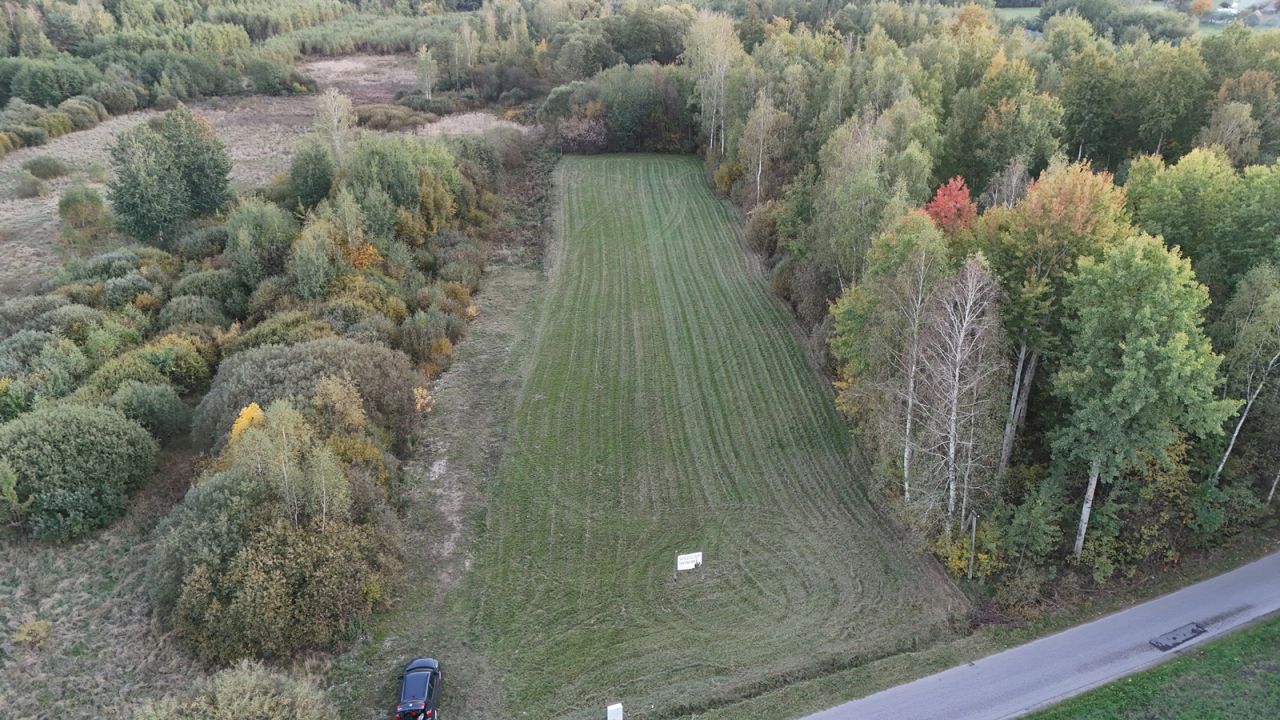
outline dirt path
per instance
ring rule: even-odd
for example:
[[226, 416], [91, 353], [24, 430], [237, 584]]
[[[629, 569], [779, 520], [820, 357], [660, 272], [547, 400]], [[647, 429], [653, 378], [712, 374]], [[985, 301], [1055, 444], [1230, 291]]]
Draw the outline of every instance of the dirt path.
[[480, 488], [492, 479], [505, 448], [512, 401], [517, 384], [519, 359], [526, 351], [531, 328], [525, 301], [541, 292], [542, 275], [528, 258], [516, 255], [492, 264], [477, 302], [481, 310], [452, 366], [434, 386], [435, 408], [415, 432], [415, 449], [407, 470], [405, 528], [411, 553], [406, 563], [406, 592], [395, 609], [383, 615], [369, 634], [356, 648], [336, 659], [329, 677], [331, 696], [347, 720], [384, 718], [387, 702], [394, 697], [397, 668], [412, 657], [428, 655], [441, 658], [448, 674], [443, 709], [449, 718], [482, 720], [502, 716], [500, 689], [469, 626], [469, 609], [461, 605], [458, 592], [472, 563], [472, 542], [486, 515]]
[[544, 218], [549, 162], [533, 166], [504, 192], [514, 216], [493, 254], [476, 301], [481, 315], [471, 326], [452, 365], [433, 385], [435, 408], [415, 430], [413, 451], [406, 468], [405, 527], [411, 549], [406, 568], [408, 592], [351, 651], [335, 659], [329, 677], [329, 691], [344, 719], [384, 719], [388, 700], [394, 697], [398, 667], [413, 656], [437, 656], [447, 668], [442, 713], [452, 720], [486, 720], [503, 716], [502, 690], [485, 657], [481, 639], [473, 633], [471, 619], [474, 609], [462, 601], [477, 541], [486, 521], [484, 487], [493, 481], [506, 451], [515, 398], [526, 371], [538, 305], [545, 283], [539, 246], [548, 223]]

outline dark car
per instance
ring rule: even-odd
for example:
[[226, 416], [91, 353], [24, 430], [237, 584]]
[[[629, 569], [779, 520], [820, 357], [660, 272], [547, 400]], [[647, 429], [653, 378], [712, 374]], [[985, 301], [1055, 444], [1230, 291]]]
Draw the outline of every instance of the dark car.
[[434, 658], [418, 658], [407, 663], [403, 669], [399, 699], [395, 714], [396, 720], [439, 720], [438, 704], [441, 682], [441, 674], [439, 664]]

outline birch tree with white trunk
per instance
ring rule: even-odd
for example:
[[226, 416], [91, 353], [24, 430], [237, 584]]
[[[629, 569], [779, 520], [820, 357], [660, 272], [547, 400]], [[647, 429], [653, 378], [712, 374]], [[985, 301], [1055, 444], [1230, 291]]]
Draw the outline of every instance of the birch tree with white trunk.
[[[766, 92], [760, 91], [747, 119], [738, 147], [739, 161], [752, 176], [754, 189], [754, 205], [758, 205], [768, 196], [773, 195], [772, 179], [785, 147], [785, 138], [792, 121], [790, 115], [776, 107]], [[769, 182], [769, 191], [764, 189]]]
[[899, 496], [904, 506], [912, 504], [921, 407], [920, 401], [921, 347], [929, 310], [939, 283], [949, 274], [948, 252], [943, 236], [924, 212], [914, 211], [899, 218], [893, 227], [873, 240], [866, 282], [844, 294], [833, 308], [834, 330], [831, 341], [832, 353], [842, 365], [839, 403], [858, 426], [864, 448], [874, 451], [878, 477], [899, 482]]
[[924, 419], [921, 445], [937, 465], [933, 491], [942, 495], [944, 537], [950, 542], [954, 530], [959, 527], [976, 484], [990, 473], [999, 435], [992, 432], [993, 420], [999, 414], [999, 392], [1008, 364], [1003, 352], [999, 308], [1002, 293], [998, 282], [981, 253], [969, 258], [952, 277], [940, 284], [928, 307], [921, 347], [920, 397]]
[[351, 100], [336, 89], [330, 88], [316, 97], [313, 121], [313, 128], [328, 141], [333, 152], [335, 161], [340, 164], [343, 158], [356, 124], [356, 118]]
[[1280, 270], [1269, 263], [1264, 263], [1250, 270], [1243, 279], [1225, 313], [1221, 325], [1226, 328], [1229, 346], [1226, 353], [1225, 364], [1230, 389], [1244, 397], [1244, 404], [1229, 436], [1228, 442], [1210, 478], [1211, 482], [1216, 481], [1226, 465], [1236, 445], [1237, 440], [1251, 410], [1261, 395], [1270, 385], [1280, 367]]
[[1239, 407], [1238, 401], [1216, 399], [1221, 358], [1215, 354], [1203, 329], [1203, 313], [1210, 303], [1207, 289], [1196, 280], [1189, 261], [1152, 236], [1136, 235], [1106, 249], [1103, 259], [1082, 258], [1068, 281], [1070, 290], [1064, 302], [1069, 349], [1054, 377], [1053, 391], [1068, 404], [1069, 412], [1052, 443], [1056, 460], [1068, 468], [1082, 465], [1088, 468], [1073, 553], [1077, 559], [1083, 553], [1092, 510], [1100, 486], [1145, 457], [1158, 457], [1180, 435], [1204, 438], [1222, 432], [1222, 425]]
[[682, 61], [693, 69], [703, 130], [708, 140], [708, 148], [716, 149], [722, 157], [726, 150], [726, 117], [731, 72], [738, 65], [749, 60], [738, 37], [732, 20], [724, 15], [703, 10], [691, 25], [684, 38], [685, 48]]
[[416, 73], [418, 84], [418, 88], [423, 94], [426, 100], [431, 100], [434, 87], [438, 82], [439, 69], [434, 54], [434, 49], [424, 45], [419, 48], [417, 55]]

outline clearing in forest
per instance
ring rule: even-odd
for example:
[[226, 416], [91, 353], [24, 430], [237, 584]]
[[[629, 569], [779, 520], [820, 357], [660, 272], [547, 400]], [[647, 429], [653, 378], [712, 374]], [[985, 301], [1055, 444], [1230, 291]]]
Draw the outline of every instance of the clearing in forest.
[[[937, 570], [909, 551], [872, 506], [851, 457], [850, 439], [822, 380], [805, 360], [787, 315], [743, 250], [736, 219], [708, 188], [698, 159], [663, 156], [566, 157], [558, 170], [559, 226], [550, 257], [550, 276], [524, 387], [520, 390], [508, 456], [488, 489], [488, 514], [468, 588], [469, 601], [507, 691], [507, 709], [534, 717], [600, 717], [607, 702], [624, 701], [628, 717], [671, 717], [720, 706], [800, 678], [816, 676], [940, 638], [965, 602]], [[704, 567], [674, 576], [675, 555], [703, 550]]]

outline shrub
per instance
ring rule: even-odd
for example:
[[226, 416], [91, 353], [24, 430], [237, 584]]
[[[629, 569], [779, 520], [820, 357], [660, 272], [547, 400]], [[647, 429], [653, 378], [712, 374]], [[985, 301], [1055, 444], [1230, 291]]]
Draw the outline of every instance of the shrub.
[[48, 194], [51, 190], [50, 186], [44, 181], [31, 174], [30, 172], [24, 170], [19, 173], [15, 188], [14, 193], [17, 198], [26, 199], [42, 197]]
[[95, 99], [86, 95], [81, 95], [65, 101], [58, 106], [58, 110], [68, 116], [76, 130], [83, 130], [93, 128], [99, 123], [109, 118], [110, 114], [102, 103]]
[[122, 277], [108, 279], [104, 285], [103, 300], [108, 307], [119, 307], [133, 302], [141, 293], [152, 293], [154, 289], [153, 285], [136, 271]]
[[37, 120], [36, 125], [44, 129], [50, 138], [56, 138], [70, 133], [75, 130], [74, 124], [70, 116], [60, 111], [50, 112], [45, 114]]
[[265, 405], [276, 400], [309, 397], [320, 380], [327, 376], [346, 377], [359, 388], [366, 414], [376, 426], [395, 432], [403, 431], [412, 415], [412, 389], [419, 381], [404, 354], [384, 346], [336, 338], [326, 338], [289, 346], [264, 346], [241, 352], [223, 360], [210, 389], [197, 407], [193, 422], [193, 437], [220, 446], [240, 409], [253, 402]]
[[129, 497], [154, 471], [157, 449], [155, 442], [142, 427], [114, 410], [66, 404], [44, 406], [0, 426], [0, 453], [16, 476], [16, 492], [19, 502], [30, 503], [25, 512], [25, 522], [33, 535], [42, 539], [66, 541], [105, 526], [123, 514]]
[[74, 390], [79, 380], [89, 368], [89, 361], [75, 344], [64, 338], [57, 338], [41, 347], [39, 353], [30, 359], [29, 364], [30, 373], [24, 377], [27, 392], [33, 402], [63, 397]]
[[21, 142], [17, 135], [5, 130], [0, 130], [0, 158], [5, 156], [17, 148], [21, 147]]
[[48, 132], [42, 127], [34, 125], [19, 125], [17, 126], [10, 126], [7, 130], [11, 137], [17, 137], [19, 147], [34, 147], [41, 146], [47, 143], [49, 139]]
[[242, 317], [249, 301], [247, 295], [232, 271], [224, 269], [198, 271], [184, 276], [174, 285], [172, 293], [175, 297], [186, 296], [196, 296], [207, 297], [218, 302], [229, 316]]
[[85, 401], [100, 401], [111, 396], [124, 383], [134, 381], [146, 384], [166, 384], [168, 379], [162, 371], [141, 354], [131, 352], [109, 360], [90, 375], [82, 385], [76, 397]]
[[242, 471], [220, 470], [203, 478], [201, 482], [190, 489], [182, 502], [160, 522], [156, 529], [153, 549], [148, 559], [145, 584], [148, 597], [162, 618], [171, 614], [182, 591], [184, 579], [198, 566], [220, 567], [237, 554], [247, 541], [250, 528], [266, 522], [270, 516], [270, 488], [254, 474]]
[[[24, 382], [14, 380], [7, 377], [0, 377], [0, 423], [8, 421], [26, 412], [30, 409], [32, 401], [31, 392]], [[14, 510], [18, 509], [16, 495], [12, 502], [6, 503]], [[0, 475], [0, 481], [8, 483], [7, 476]], [[0, 457], [0, 467], [4, 460]]]
[[13, 642], [26, 646], [30, 650], [38, 651], [42, 650], [50, 637], [52, 627], [49, 621], [32, 619], [24, 622], [19, 626], [13, 636]]
[[104, 108], [112, 115], [122, 115], [135, 110], [143, 104], [147, 96], [145, 90], [136, 84], [123, 80], [105, 80], [97, 83], [90, 87], [87, 93], [91, 98], [101, 103]]
[[245, 63], [245, 72], [255, 91], [262, 94], [276, 95], [302, 94], [316, 90], [316, 83], [291, 67], [262, 59], [252, 59]]
[[309, 223], [303, 230], [301, 235], [294, 244], [289, 262], [289, 268], [294, 280], [296, 294], [303, 300], [314, 300], [324, 297], [334, 276], [336, 254], [332, 239], [333, 233], [332, 225], [326, 220], [320, 219]]
[[188, 431], [190, 420], [190, 408], [181, 400], [173, 386], [167, 384], [145, 384], [133, 380], [122, 383], [106, 404], [142, 426], [161, 442], [166, 442]]
[[127, 349], [141, 344], [141, 332], [135, 327], [117, 322], [113, 319], [108, 318], [101, 326], [91, 329], [88, 333], [82, 345], [83, 349], [92, 362], [94, 366], [99, 366]]
[[205, 325], [225, 327], [229, 322], [219, 301], [214, 298], [196, 295], [183, 295], [175, 297], [168, 302], [161, 311], [159, 318], [160, 327], [167, 328], [185, 324]]
[[603, 118], [595, 117], [572, 116], [560, 122], [557, 129], [557, 141], [560, 148], [563, 152], [588, 154], [601, 152], [607, 147], [608, 135]]
[[480, 268], [476, 265], [463, 262], [449, 262], [439, 269], [439, 277], [447, 282], [456, 282], [471, 290], [478, 287], [481, 274]]
[[58, 212], [66, 230], [88, 241], [96, 240], [109, 231], [110, 221], [106, 206], [100, 194], [94, 189], [82, 184], [75, 184], [66, 188], [59, 199]]
[[317, 136], [309, 135], [301, 141], [290, 166], [289, 178], [290, 190], [304, 208], [312, 208], [328, 197], [333, 183], [335, 170], [332, 154], [328, 144]]
[[413, 129], [436, 119], [434, 115], [414, 111], [401, 105], [387, 104], [369, 104], [355, 107], [355, 111], [358, 125], [373, 130], [393, 132], [399, 132]]
[[20, 330], [10, 335], [0, 342], [0, 377], [13, 377], [26, 372], [31, 362], [40, 352], [45, 345], [58, 339], [53, 333], [36, 330]]
[[306, 648], [330, 649], [349, 636], [352, 623], [368, 618], [377, 602], [380, 573], [375, 561], [380, 544], [366, 529], [342, 525], [306, 528], [278, 522], [257, 533], [221, 573], [213, 573], [204, 565], [186, 577], [174, 614], [174, 628], [202, 660], [212, 665], [249, 657], [287, 659]]
[[70, 172], [71, 168], [65, 161], [50, 155], [40, 155], [25, 161], [21, 166], [36, 177], [45, 180], [63, 176]]
[[430, 308], [424, 311], [420, 311], [405, 320], [400, 329], [400, 347], [416, 361], [422, 363], [432, 361], [435, 354], [434, 350], [440, 347], [439, 340], [448, 336], [448, 315], [436, 308]]
[[121, 249], [98, 255], [83, 263], [69, 263], [64, 269], [74, 280], [102, 280], [122, 276], [139, 268], [141, 264], [141, 259], [135, 249]]
[[778, 213], [780, 209], [777, 202], [770, 200], [756, 206], [749, 211], [746, 226], [744, 232], [748, 248], [767, 257], [772, 256], [776, 250], [778, 237], [777, 222]]
[[[378, 136], [366, 139], [354, 146], [344, 164], [347, 182], [359, 195], [366, 196], [372, 191], [379, 190], [386, 194], [394, 206], [417, 210], [420, 200], [419, 176], [422, 162], [422, 147], [413, 139], [401, 136]], [[369, 214], [369, 208], [364, 206], [366, 197], [361, 197], [363, 209]]]
[[286, 311], [274, 315], [254, 327], [229, 344], [223, 349], [224, 357], [240, 352], [264, 345], [291, 345], [327, 337], [332, 337], [335, 333], [329, 324], [315, 318], [308, 313], [300, 311]]
[[54, 106], [68, 98], [82, 93], [100, 78], [101, 73], [90, 62], [65, 55], [54, 59], [23, 59], [23, 64], [12, 77], [9, 88], [12, 95], [39, 106]]
[[69, 304], [68, 298], [58, 295], [37, 295], [17, 298], [7, 301], [0, 305], [0, 335], [9, 335], [23, 328], [30, 327], [35, 319], [55, 309]]
[[310, 682], [296, 679], [253, 662], [243, 661], [234, 667], [219, 672], [207, 680], [199, 682], [194, 689], [183, 689], [182, 696], [149, 703], [134, 712], [131, 720], [167, 720], [178, 717], [194, 720], [311, 720], [329, 717], [332, 713], [323, 692]]
[[212, 226], [193, 230], [182, 235], [175, 244], [174, 252], [185, 260], [198, 260], [222, 253], [227, 242], [228, 234], [225, 226]]
[[247, 313], [250, 318], [265, 318], [275, 313], [292, 309], [297, 305], [291, 289], [291, 283], [289, 278], [281, 275], [265, 278], [249, 296]]
[[33, 320], [28, 326], [35, 329], [45, 330], [59, 334], [79, 344], [86, 341], [91, 331], [102, 326], [105, 316], [100, 310], [85, 306], [72, 304], [60, 306], [45, 313]]
[[250, 288], [256, 287], [264, 278], [284, 272], [291, 248], [298, 231], [297, 224], [291, 216], [276, 206], [257, 200], [245, 200], [228, 217], [226, 227], [228, 238], [224, 256], [229, 266], [243, 285]]
[[110, 397], [124, 384], [131, 380], [147, 384], [159, 384], [172, 383], [183, 391], [192, 391], [205, 385], [208, 381], [210, 372], [208, 359], [195, 339], [187, 335], [167, 335], [146, 345], [123, 354], [106, 362], [87, 379], [81, 389], [82, 397]]

